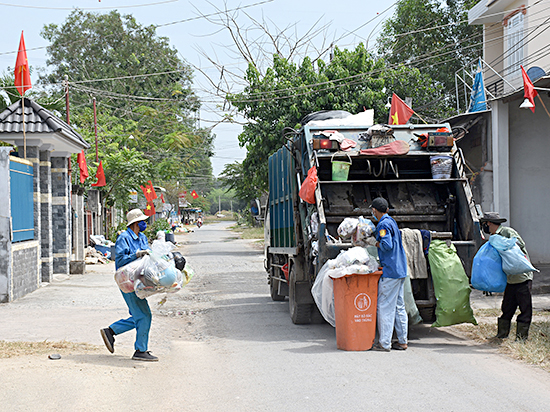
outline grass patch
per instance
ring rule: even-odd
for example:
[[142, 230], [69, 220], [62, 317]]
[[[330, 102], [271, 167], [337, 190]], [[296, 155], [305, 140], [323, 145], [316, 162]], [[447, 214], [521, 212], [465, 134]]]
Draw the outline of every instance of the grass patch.
[[[499, 352], [507, 355], [527, 363], [538, 366], [550, 372], [550, 319], [546, 320], [549, 312], [533, 312], [536, 317], [531, 324], [528, 340], [524, 343], [515, 341], [516, 327], [516, 322], [512, 323], [509, 338], [503, 340], [486, 338], [496, 336], [497, 332], [497, 318], [502, 313], [497, 309], [481, 309], [475, 311], [476, 318], [490, 317], [493, 322], [479, 322], [478, 326], [467, 324], [454, 326], [459, 330], [465, 333], [469, 338], [481, 343], [486, 343], [492, 346], [498, 347]], [[497, 311], [496, 317], [492, 312]]]
[[228, 228], [235, 232], [239, 234], [242, 239], [251, 239], [264, 241], [264, 227], [254, 227], [234, 225]]
[[85, 343], [78, 343], [66, 341], [46, 341], [38, 342], [16, 341], [4, 341], [0, 340], [0, 358], [7, 358], [30, 355], [39, 355], [55, 353], [66, 354], [73, 352], [93, 352], [99, 350], [98, 346]]

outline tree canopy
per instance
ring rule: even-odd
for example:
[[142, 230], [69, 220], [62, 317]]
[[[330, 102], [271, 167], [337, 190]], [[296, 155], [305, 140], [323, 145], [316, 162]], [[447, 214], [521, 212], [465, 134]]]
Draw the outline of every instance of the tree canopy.
[[[299, 122], [306, 114], [320, 110], [346, 110], [352, 113], [374, 108], [376, 122], [387, 123], [388, 111], [384, 106], [392, 92], [404, 97], [411, 97], [418, 106], [440, 98], [441, 87], [433, 86], [432, 80], [417, 69], [404, 66], [391, 67], [384, 59], [375, 58], [361, 43], [353, 50], [335, 48], [332, 59], [328, 62], [318, 59], [315, 66], [307, 56], [299, 65], [277, 55], [273, 56], [273, 66], [267, 69], [265, 75], [261, 75], [254, 65], [250, 65], [246, 74], [247, 85], [242, 93], [227, 96], [229, 100], [241, 111], [248, 121], [239, 137], [239, 143], [247, 149], [247, 155], [242, 164], [227, 165], [223, 174], [225, 181], [240, 194], [249, 199], [257, 196], [267, 188], [267, 161], [269, 156], [281, 147], [284, 141], [282, 134], [284, 127], [300, 127]], [[435, 105], [426, 107], [425, 114], [436, 116], [439, 108]]]
[[418, 68], [421, 72], [431, 78], [433, 82], [443, 88], [443, 95], [447, 102], [447, 110], [442, 111], [440, 118], [448, 117], [456, 106], [455, 85], [455, 72], [472, 63], [477, 64], [477, 59], [482, 56], [482, 48], [483, 38], [481, 26], [468, 25], [468, 11], [479, 0], [398, 0], [394, 14], [391, 18], [385, 21], [382, 31], [378, 39], [378, 54], [391, 64], [405, 64], [410, 67]]
[[[48, 72], [41, 72], [40, 83], [52, 85], [48, 93], [63, 97], [65, 85], [60, 83], [67, 75], [69, 87], [71, 122], [90, 144], [94, 142], [94, 123], [92, 107], [92, 97], [97, 101], [98, 134], [100, 158], [103, 162], [108, 186], [104, 189], [111, 201], [126, 204], [128, 184], [135, 189], [150, 179], [156, 184], [165, 184], [171, 181], [180, 181], [183, 188], [187, 187], [209, 191], [212, 180], [211, 157], [213, 136], [208, 129], [200, 129], [196, 123], [196, 114], [201, 104], [192, 89], [192, 70], [169, 43], [168, 39], [157, 35], [155, 26], [142, 26], [130, 15], [120, 15], [116, 10], [103, 15], [75, 9], [62, 25], [50, 24], [44, 27], [42, 35], [48, 42]], [[117, 162], [133, 164], [141, 170], [125, 170], [126, 178], [117, 180], [119, 169]], [[90, 150], [87, 155], [89, 161], [95, 159]], [[119, 184], [116, 190], [108, 185]]]

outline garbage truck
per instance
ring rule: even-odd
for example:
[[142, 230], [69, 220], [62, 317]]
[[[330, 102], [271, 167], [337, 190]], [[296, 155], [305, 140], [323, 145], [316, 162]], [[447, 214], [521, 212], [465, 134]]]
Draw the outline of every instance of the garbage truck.
[[[479, 220], [482, 211], [476, 206], [465, 170], [465, 161], [462, 151], [457, 146], [449, 124], [372, 125], [372, 116], [365, 121], [365, 116], [339, 112], [318, 112], [305, 117], [299, 130], [284, 129], [285, 144], [268, 159], [269, 193], [265, 215], [265, 265], [272, 301], [284, 301], [288, 295], [290, 317], [295, 324], [319, 323], [322, 319], [312, 297], [311, 290], [317, 274], [325, 262], [352, 246], [351, 241], [339, 239], [337, 229], [345, 218], [361, 216], [371, 219], [371, 202], [380, 195], [389, 202], [389, 215], [394, 218], [400, 228], [423, 229], [429, 232], [431, 239], [442, 239], [455, 246], [466, 272], [470, 276], [473, 258], [482, 241]], [[428, 278], [412, 280], [414, 298], [423, 319], [428, 322], [433, 320], [436, 302], [432, 280], [428, 269]], [[316, 168], [317, 174], [313, 203], [306, 202], [298, 194], [312, 166]]]

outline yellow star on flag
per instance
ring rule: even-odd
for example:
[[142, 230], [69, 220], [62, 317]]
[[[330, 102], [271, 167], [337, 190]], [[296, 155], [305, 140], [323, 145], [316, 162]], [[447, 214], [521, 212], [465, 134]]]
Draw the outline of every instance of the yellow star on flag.
[[151, 210], [151, 206], [148, 204], [146, 207], [147, 210]]
[[398, 125], [399, 123], [398, 117], [398, 113], [396, 111], [395, 114], [391, 115], [392, 121], [392, 125]]
[[147, 193], [151, 193], [151, 192], [150, 188], [147, 188]]

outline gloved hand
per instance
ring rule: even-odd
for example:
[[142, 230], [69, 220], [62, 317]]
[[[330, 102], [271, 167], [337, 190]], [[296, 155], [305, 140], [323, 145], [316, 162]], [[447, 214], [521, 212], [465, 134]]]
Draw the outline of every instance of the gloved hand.
[[149, 250], [140, 250], [136, 252], [136, 258], [138, 258], [138, 259], [144, 256], [149, 254]]
[[375, 237], [371, 236], [369, 237], [368, 237], [366, 241], [367, 245], [372, 246], [376, 246], [376, 244], [377, 242]]

